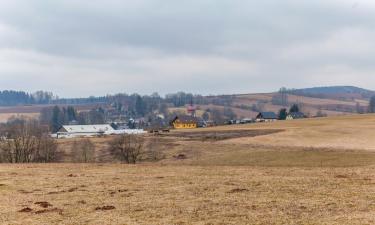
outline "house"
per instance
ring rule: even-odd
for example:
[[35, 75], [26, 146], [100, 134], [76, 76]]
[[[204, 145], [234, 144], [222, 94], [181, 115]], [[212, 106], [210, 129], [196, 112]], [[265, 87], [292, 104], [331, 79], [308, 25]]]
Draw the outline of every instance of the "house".
[[277, 120], [278, 118], [278, 116], [273, 112], [261, 112], [257, 115], [256, 120], [258, 122], [273, 122]]
[[111, 126], [106, 124], [101, 124], [97, 125], [65, 125], [60, 128], [57, 133], [57, 138], [61, 137], [65, 138], [74, 137], [78, 137], [97, 136], [105, 134], [109, 134], [114, 133], [115, 129]]
[[169, 123], [176, 129], [184, 129], [197, 128], [198, 126], [198, 120], [196, 117], [184, 115], [182, 116], [175, 116], [173, 120]]
[[305, 116], [302, 112], [291, 112], [293, 113], [289, 113], [286, 118], [286, 120], [302, 119], [306, 117]]

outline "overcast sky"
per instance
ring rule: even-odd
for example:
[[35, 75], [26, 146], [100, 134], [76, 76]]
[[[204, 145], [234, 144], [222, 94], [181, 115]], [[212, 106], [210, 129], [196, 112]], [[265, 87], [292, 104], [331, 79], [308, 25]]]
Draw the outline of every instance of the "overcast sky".
[[33, 91], [42, 89], [52, 91], [62, 97], [101, 95], [119, 92], [149, 94], [156, 92], [164, 94], [181, 90], [194, 93], [211, 94], [264, 92], [276, 90], [283, 86], [291, 88], [334, 85], [354, 85], [375, 90], [375, 4], [373, 0], [227, 0], [35, 0], [1, 0], [0, 11], [0, 89], [9, 89]]

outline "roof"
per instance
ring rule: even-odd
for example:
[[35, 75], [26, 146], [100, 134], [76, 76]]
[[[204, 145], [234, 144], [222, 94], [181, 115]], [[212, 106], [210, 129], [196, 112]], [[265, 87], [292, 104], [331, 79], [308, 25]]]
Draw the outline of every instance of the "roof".
[[198, 121], [199, 120], [195, 117], [186, 115], [182, 115], [180, 116], [175, 116], [173, 120], [170, 122], [172, 123], [178, 119], [179, 120], [181, 121], [179, 122], [186, 123], [197, 123]]
[[114, 131], [114, 130], [111, 125], [105, 124], [99, 124], [97, 125], [64, 125], [59, 131], [59, 132], [78, 133], [101, 133], [110, 131]]
[[278, 119], [278, 116], [273, 112], [260, 112], [257, 117], [257, 118], [270, 119]]
[[291, 112], [293, 113], [289, 113], [288, 116], [290, 116], [295, 119], [298, 118], [303, 118], [306, 116], [301, 112]]

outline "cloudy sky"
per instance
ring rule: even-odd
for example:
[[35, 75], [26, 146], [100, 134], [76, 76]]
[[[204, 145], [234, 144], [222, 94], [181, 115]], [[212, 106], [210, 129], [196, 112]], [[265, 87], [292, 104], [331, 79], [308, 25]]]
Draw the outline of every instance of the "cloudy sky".
[[49, 90], [63, 97], [98, 95], [121, 92], [149, 94], [153, 92], [164, 94], [181, 90], [194, 93], [211, 94], [266, 92], [275, 90], [282, 86], [291, 88], [334, 85], [355, 85], [375, 90], [375, 1], [371, 0], [199, 0], [23, 0], [1, 0], [0, 11], [0, 89], [10, 89], [30, 91]]

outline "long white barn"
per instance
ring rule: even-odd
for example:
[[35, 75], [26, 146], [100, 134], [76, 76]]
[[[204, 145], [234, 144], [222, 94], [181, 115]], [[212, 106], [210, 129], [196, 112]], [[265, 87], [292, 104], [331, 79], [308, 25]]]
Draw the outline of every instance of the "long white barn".
[[114, 132], [114, 130], [110, 125], [104, 124], [100, 124], [96, 125], [65, 125], [61, 127], [57, 133], [57, 138], [63, 137], [68, 138], [66, 137], [86, 136], [93, 136], [102, 135], [107, 133]]
[[85, 137], [90, 137], [104, 135], [109, 135], [130, 134], [140, 134], [147, 133], [143, 130], [134, 130], [130, 129], [122, 130], [116, 130], [111, 126], [107, 124], [98, 124], [96, 125], [66, 125], [62, 126], [56, 134], [57, 139], [58, 138], [64, 138]]

